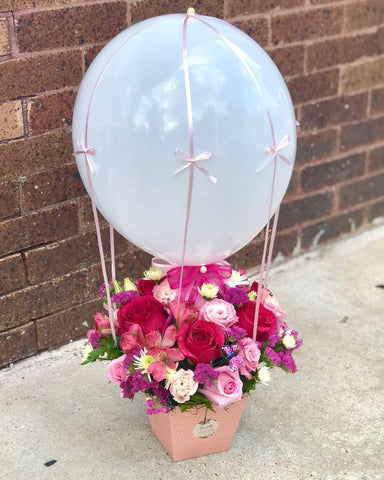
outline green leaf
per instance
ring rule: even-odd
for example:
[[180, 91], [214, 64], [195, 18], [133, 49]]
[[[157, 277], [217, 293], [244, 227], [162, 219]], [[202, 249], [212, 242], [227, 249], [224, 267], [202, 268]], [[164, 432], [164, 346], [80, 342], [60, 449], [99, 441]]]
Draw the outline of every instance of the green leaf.
[[197, 407], [203, 405], [210, 410], [214, 412], [215, 412], [211, 401], [206, 398], [205, 396], [198, 392], [196, 393], [190, 397], [190, 400], [180, 405], [180, 408], [181, 412], [185, 412], [189, 409]]
[[85, 365], [91, 362], [98, 360], [103, 353], [101, 353], [102, 351], [102, 349], [98, 348], [94, 349], [88, 354], [88, 355], [87, 359], [82, 362], [81, 365]]

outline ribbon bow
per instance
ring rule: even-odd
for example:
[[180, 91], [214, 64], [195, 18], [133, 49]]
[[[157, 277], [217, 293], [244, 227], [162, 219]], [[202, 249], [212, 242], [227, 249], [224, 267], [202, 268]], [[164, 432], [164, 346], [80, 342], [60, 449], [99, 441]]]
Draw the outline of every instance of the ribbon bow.
[[210, 174], [204, 167], [200, 166], [197, 162], [207, 160], [212, 156], [211, 152], [204, 152], [200, 154], [194, 158], [189, 157], [182, 149], [177, 148], [175, 152], [176, 156], [183, 161], [188, 163], [182, 167], [173, 174], [176, 175], [192, 165], [195, 166], [214, 183], [217, 183], [217, 178]]
[[267, 146], [266, 151], [271, 152], [273, 152], [273, 159], [275, 159], [278, 157], [282, 159], [286, 164], [290, 165], [293, 163], [285, 157], [286, 156], [281, 155], [280, 151], [288, 146], [289, 142], [290, 142], [290, 138], [288, 134], [286, 134], [281, 140], [278, 145], [277, 147], [268, 147]]
[[77, 154], [84, 154], [87, 161], [87, 163], [92, 174], [93, 172], [94, 174], [94, 168], [92, 163], [89, 158], [89, 155], [91, 155], [95, 154], [95, 148], [89, 148], [91, 149], [86, 148], [82, 142], [78, 141], [76, 143], [78, 144], [81, 149], [75, 152]]
[[211, 283], [219, 287], [221, 294], [224, 290], [224, 280], [230, 278], [232, 274], [232, 269], [230, 265], [225, 262], [218, 263], [200, 266], [184, 266], [183, 268], [179, 266], [169, 269], [166, 275], [171, 289], [178, 289], [180, 285], [181, 272], [183, 272], [181, 284], [180, 300], [194, 303], [199, 293], [198, 290], [204, 283]]

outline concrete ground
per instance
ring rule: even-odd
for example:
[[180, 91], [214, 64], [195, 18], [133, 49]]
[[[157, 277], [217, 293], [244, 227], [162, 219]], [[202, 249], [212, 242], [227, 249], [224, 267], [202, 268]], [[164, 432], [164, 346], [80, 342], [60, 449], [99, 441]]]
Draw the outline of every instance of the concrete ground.
[[342, 480], [384, 480], [384, 289], [376, 286], [384, 283], [384, 224], [354, 235], [274, 268], [270, 280], [270, 287], [288, 313], [289, 325], [300, 332], [305, 344], [296, 356], [299, 372], [293, 376], [276, 370], [268, 387], [260, 386], [251, 396], [229, 452], [174, 463], [151, 432], [141, 399], [131, 402], [119, 398], [117, 385], [111, 385], [107, 382], [104, 363], [80, 366], [83, 341], [73, 343], [58, 350], [44, 353], [0, 372], [0, 480], [57, 480], [184, 479]]

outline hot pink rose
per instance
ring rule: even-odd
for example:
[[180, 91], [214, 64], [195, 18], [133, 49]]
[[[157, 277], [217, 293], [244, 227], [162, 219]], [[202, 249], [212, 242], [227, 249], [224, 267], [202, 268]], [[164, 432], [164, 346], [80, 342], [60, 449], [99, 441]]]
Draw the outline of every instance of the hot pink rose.
[[180, 329], [177, 335], [178, 346], [183, 354], [194, 364], [201, 363], [208, 363], [222, 355], [222, 348], [225, 338], [222, 329], [215, 324], [204, 320], [198, 320], [191, 325], [189, 324], [184, 324]]
[[123, 372], [123, 363], [127, 355], [123, 355], [113, 360], [108, 364], [107, 369], [107, 375], [110, 381], [120, 383], [122, 380], [125, 372]]
[[220, 299], [215, 298], [205, 303], [200, 310], [200, 317], [209, 322], [212, 322], [224, 329], [228, 328], [232, 326], [236, 323], [238, 319], [234, 306], [230, 303]]
[[[260, 304], [256, 340], [263, 342], [272, 334], [276, 326], [276, 317], [271, 311], [266, 309], [262, 304]], [[249, 337], [253, 337], [253, 331], [256, 303], [252, 300], [241, 305], [237, 310], [237, 314], [239, 319], [237, 325], [247, 331]]]
[[157, 283], [153, 280], [140, 279], [137, 283], [136, 286], [140, 295], [151, 295], [156, 284]]
[[259, 361], [260, 355], [260, 351], [256, 343], [250, 338], [245, 338], [238, 342], [239, 347], [240, 345], [240, 350], [238, 353], [243, 359], [243, 363], [239, 367], [240, 374], [244, 375], [247, 378], [251, 380], [252, 376], [250, 372], [256, 371]]
[[129, 330], [130, 326], [137, 324], [141, 327], [142, 332], [145, 337], [150, 331], [158, 331], [162, 332], [164, 325], [168, 315], [162, 304], [149, 295], [133, 297], [127, 304], [121, 306], [118, 312], [118, 319], [121, 330], [125, 332]]
[[242, 398], [242, 392], [243, 384], [240, 378], [238, 371], [233, 372], [228, 365], [220, 367], [214, 369], [220, 373], [216, 381], [208, 383], [201, 389], [198, 390], [212, 402], [214, 407], [221, 408], [231, 403], [238, 401]]

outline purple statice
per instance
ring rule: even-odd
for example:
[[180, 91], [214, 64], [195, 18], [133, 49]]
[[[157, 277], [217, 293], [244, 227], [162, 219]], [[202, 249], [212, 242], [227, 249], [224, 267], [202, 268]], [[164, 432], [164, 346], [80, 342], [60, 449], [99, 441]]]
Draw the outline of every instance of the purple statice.
[[270, 335], [268, 345], [270, 347], [274, 347], [281, 339], [279, 335], [277, 329]]
[[140, 391], [148, 390], [151, 386], [152, 382], [142, 377], [140, 371], [136, 371], [130, 375], [124, 380], [120, 382], [120, 386], [123, 398], [128, 398], [133, 399], [135, 394]]
[[280, 352], [281, 360], [281, 366], [284, 366], [289, 372], [294, 373], [298, 370], [297, 369], [294, 359], [292, 357], [292, 350], [287, 350]]
[[[104, 297], [104, 293], [106, 289], [106, 287], [105, 283], [103, 284], [98, 287], [99, 297], [102, 298]], [[114, 285], [112, 281], [110, 283], [109, 281], [109, 285], [113, 287]]]
[[164, 407], [156, 408], [152, 407], [148, 407], [146, 410], [147, 415], [149, 415], [161, 413], [168, 413], [170, 410], [168, 406], [162, 406]]
[[244, 329], [236, 325], [233, 325], [233, 326], [225, 330], [228, 337], [232, 337], [235, 341], [240, 340], [243, 338], [247, 336], [247, 331]]
[[267, 346], [265, 350], [265, 354], [269, 357], [276, 366], [280, 366], [281, 362], [281, 352], [275, 352], [271, 347]]
[[123, 362], [123, 363], [122, 367], [124, 371], [128, 370], [129, 367], [131, 363], [135, 360], [135, 356], [139, 356], [142, 349], [142, 348], [143, 347], [139, 346], [132, 351], [126, 354], [126, 356]]
[[291, 350], [295, 350], [302, 346], [303, 342], [303, 340], [299, 338], [298, 337], [299, 333], [297, 331], [293, 330], [291, 330], [291, 335], [293, 335], [294, 336], [296, 340], [296, 344], [294, 348]]
[[100, 339], [99, 335], [96, 333], [91, 333], [89, 336], [88, 341], [91, 345], [93, 349], [95, 349], [99, 348], [99, 343], [98, 343]]
[[246, 292], [243, 288], [239, 287], [233, 287], [231, 288], [227, 288], [224, 294], [223, 299], [228, 302], [233, 304], [238, 305], [245, 303], [249, 301], [249, 298]]
[[219, 376], [219, 372], [214, 369], [211, 365], [202, 363], [198, 363], [195, 368], [194, 373], [194, 380], [202, 384], [209, 382], [211, 382]]
[[136, 291], [132, 290], [128, 290], [130, 291], [122, 291], [115, 294], [111, 297], [111, 300], [115, 303], [120, 304], [124, 304], [128, 303], [131, 299], [139, 295]]
[[151, 383], [151, 388], [153, 392], [157, 397], [158, 401], [162, 406], [166, 406], [168, 398], [169, 392], [160, 384], [154, 381], [152, 382]]

